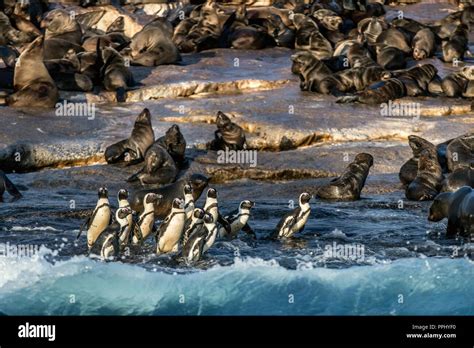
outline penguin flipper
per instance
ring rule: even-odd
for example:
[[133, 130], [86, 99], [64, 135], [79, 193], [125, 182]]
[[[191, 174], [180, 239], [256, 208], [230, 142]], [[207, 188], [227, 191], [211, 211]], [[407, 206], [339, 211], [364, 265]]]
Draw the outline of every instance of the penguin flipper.
[[247, 224], [246, 224], [242, 227], [242, 231], [243, 231], [248, 235], [254, 239], [258, 239], [256, 237], [256, 235], [252, 228]]
[[82, 234], [83, 230], [89, 227], [92, 220], [91, 217], [93, 215], [89, 216], [86, 220], [81, 226], [78, 234], [76, 238], [77, 239], [79, 239], [80, 235]]
[[217, 221], [218, 222], [223, 226], [226, 231], [226, 232], [230, 234], [232, 232], [230, 223], [218, 212], [218, 216]]

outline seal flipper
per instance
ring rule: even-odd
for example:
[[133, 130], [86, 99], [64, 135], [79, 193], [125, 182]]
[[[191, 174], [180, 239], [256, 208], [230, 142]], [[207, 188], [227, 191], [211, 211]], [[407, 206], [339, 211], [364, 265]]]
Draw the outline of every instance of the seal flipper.
[[126, 101], [126, 92], [124, 87], [118, 87], [116, 91], [116, 98], [117, 102], [121, 102], [121, 103]]
[[0, 170], [0, 177], [3, 179], [7, 192], [15, 198], [15, 200], [20, 198], [23, 196], [22, 195], [15, 186], [9, 179], [2, 170], [1, 172]]

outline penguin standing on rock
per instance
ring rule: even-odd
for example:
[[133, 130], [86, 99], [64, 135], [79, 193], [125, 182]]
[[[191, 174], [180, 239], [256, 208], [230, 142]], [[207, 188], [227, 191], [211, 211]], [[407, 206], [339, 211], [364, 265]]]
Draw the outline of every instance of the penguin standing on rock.
[[120, 249], [120, 236], [124, 234], [126, 229], [129, 229], [128, 221], [128, 217], [132, 215], [132, 210], [129, 208], [119, 208], [116, 213], [115, 216], [116, 221], [105, 229], [99, 236], [93, 244], [89, 252], [100, 256], [102, 260], [108, 260], [119, 255]]
[[273, 239], [288, 238], [294, 234], [303, 230], [308, 219], [310, 214], [311, 210], [309, 203], [311, 196], [309, 193], [302, 193], [299, 198], [299, 206], [281, 218], [272, 236]]
[[157, 247], [156, 253], [159, 254], [178, 251], [179, 242], [181, 239], [184, 228], [185, 223], [185, 219], [184, 200], [177, 198], [175, 198], [172, 204], [172, 208], [170, 213], [163, 221], [160, 225], [158, 232], [156, 237]]
[[[134, 215], [130, 214], [126, 217], [128, 223], [125, 229], [121, 230], [119, 237], [120, 241], [120, 246], [122, 250], [128, 245], [130, 237], [130, 233], [132, 229], [133, 223], [133, 216]], [[130, 205], [128, 201], [129, 193], [126, 189], [121, 189], [118, 193], [118, 198], [119, 208], [130, 208]]]
[[224, 217], [225, 220], [229, 222], [230, 226], [231, 233], [227, 233], [227, 231], [222, 226], [219, 230], [219, 234], [220, 238], [235, 239], [237, 236], [241, 229], [248, 234], [255, 238], [255, 234], [247, 223], [249, 219], [250, 215], [250, 209], [256, 204], [248, 200], [245, 200], [240, 203], [238, 211], [235, 211]]
[[206, 203], [205, 201], [204, 211], [212, 216], [213, 218], [214, 223], [218, 222], [223, 226], [227, 233], [231, 233], [231, 227], [229, 223], [222, 216], [219, 211], [217, 197], [217, 192], [218, 191], [213, 188], [209, 188], [207, 192]]
[[87, 228], [87, 242], [89, 250], [96, 241], [99, 235], [109, 226], [111, 219], [111, 211], [109, 202], [108, 197], [108, 193], [107, 189], [102, 187], [98, 191], [98, 195], [99, 199], [93, 212], [81, 227], [77, 239], [81, 235], [83, 230]]
[[154, 224], [155, 218], [155, 205], [159, 203], [163, 196], [155, 193], [149, 193], [144, 196], [143, 202], [144, 210], [139, 217], [137, 222], [134, 225], [132, 241], [132, 245], [138, 245], [144, 242], [150, 235], [156, 231], [156, 228]]

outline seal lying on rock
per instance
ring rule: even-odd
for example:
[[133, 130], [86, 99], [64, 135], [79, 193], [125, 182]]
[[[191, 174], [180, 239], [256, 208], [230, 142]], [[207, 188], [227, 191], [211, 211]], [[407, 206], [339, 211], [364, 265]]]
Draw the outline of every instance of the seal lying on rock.
[[179, 198], [184, 199], [184, 185], [189, 184], [192, 188], [192, 193], [194, 201], [197, 201], [208, 184], [209, 180], [206, 176], [199, 174], [192, 174], [189, 179], [183, 178], [175, 182], [175, 183], [154, 189], [145, 189], [134, 192], [131, 197], [131, 206], [134, 211], [141, 212], [143, 211], [143, 198], [150, 192], [162, 195], [162, 200], [160, 204], [155, 206], [155, 217], [158, 219], [164, 219], [169, 213], [171, 209], [172, 203], [175, 198]]
[[231, 150], [241, 150], [247, 148], [245, 134], [243, 129], [238, 125], [232, 122], [228, 116], [223, 113], [220, 110], [217, 114], [216, 123], [218, 129], [215, 132], [215, 139], [211, 143], [209, 147], [210, 149], [215, 151], [228, 149]]
[[418, 162], [418, 169], [416, 178], [409, 184], [406, 190], [406, 195], [407, 199], [416, 201], [431, 200], [437, 195], [441, 187], [441, 183], [444, 178], [442, 172], [442, 170], [437, 158], [437, 152], [433, 149], [424, 149], [420, 154]]
[[434, 200], [429, 211], [428, 221], [437, 222], [448, 217], [448, 221], [446, 233], [449, 238], [459, 234], [466, 237], [472, 236], [474, 232], [474, 190], [470, 187], [462, 187], [454, 192], [445, 192], [438, 195]]
[[145, 157], [146, 150], [154, 143], [154, 134], [151, 122], [151, 116], [149, 111], [146, 107], [138, 116], [136, 120], [130, 137], [107, 147], [105, 151], [105, 158], [108, 163], [116, 163], [125, 161], [131, 164], [141, 162]]
[[342, 175], [332, 180], [329, 184], [322, 186], [317, 190], [316, 195], [317, 196], [323, 199], [332, 200], [357, 200], [360, 198], [360, 194], [363, 188], [370, 169], [373, 165], [373, 159], [372, 155], [365, 153], [361, 153], [355, 156], [354, 162], [350, 163]]

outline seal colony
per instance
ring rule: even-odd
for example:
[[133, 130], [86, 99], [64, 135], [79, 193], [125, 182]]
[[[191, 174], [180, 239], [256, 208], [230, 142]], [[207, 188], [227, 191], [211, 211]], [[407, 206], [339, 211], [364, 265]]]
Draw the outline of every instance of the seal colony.
[[[404, 16], [387, 22], [384, 6], [377, 2], [355, 1], [315, 1], [310, 4], [282, 0], [278, 6], [256, 9], [220, 5], [216, 1], [208, 0], [198, 4], [189, 4], [162, 17], [154, 17], [131, 35], [129, 14], [118, 15], [102, 31], [97, 25], [111, 5], [71, 15], [68, 5], [52, 8], [31, 1], [22, 9], [6, 4], [0, 16], [0, 55], [5, 65], [4, 72], [11, 74], [11, 81], [3, 80], [1, 87], [7, 91], [6, 104], [10, 106], [36, 106], [53, 107], [59, 99], [59, 90], [90, 91], [102, 89], [115, 92], [117, 102], [126, 102], [128, 90], [136, 85], [131, 66], [136, 65], [147, 67], [165, 64], [181, 64], [182, 55], [217, 48], [254, 50], [277, 46], [293, 49], [291, 72], [299, 76], [301, 91], [335, 95], [341, 103], [357, 102], [369, 104], [378, 104], [409, 96], [469, 97], [474, 77], [473, 67], [465, 66], [442, 78], [433, 64], [422, 64], [423, 60], [438, 55], [444, 63], [457, 63], [468, 57], [468, 36], [474, 9], [468, 6], [435, 23], [423, 24]], [[251, 212], [257, 202], [242, 200], [235, 212], [224, 214], [220, 211], [218, 192], [213, 187], [206, 190], [204, 206], [198, 207], [196, 202], [209, 186], [210, 178], [198, 173], [187, 173], [186, 141], [178, 125], [173, 125], [156, 140], [150, 110], [144, 109], [138, 116], [128, 138], [118, 139], [105, 150], [104, 159], [111, 166], [142, 164], [142, 168], [126, 180], [132, 192], [122, 188], [117, 194], [118, 209], [114, 212], [110, 204], [108, 191], [104, 186], [98, 190], [98, 200], [91, 214], [81, 227], [78, 237], [86, 230], [88, 253], [107, 259], [118, 257], [127, 252], [138, 252], [153, 240], [155, 254], [172, 254], [188, 265], [201, 260], [218, 239], [235, 239], [243, 231], [246, 238], [255, 239], [256, 235], [251, 226]], [[406, 198], [415, 201], [434, 200], [429, 213], [429, 221], [448, 219], [447, 236], [470, 237], [473, 232], [474, 140], [471, 132], [437, 145], [414, 135], [408, 138], [414, 155], [400, 168], [400, 180], [404, 186]], [[269, 239], [286, 240], [302, 233], [311, 216], [313, 198], [332, 201], [351, 201], [360, 199], [367, 178], [376, 158], [371, 154], [362, 152], [335, 178], [309, 192], [299, 193], [297, 206], [281, 217]], [[215, 123], [217, 129], [207, 145], [207, 151], [239, 151], [249, 149], [244, 128], [222, 111], [217, 111]], [[0, 192], [7, 190], [15, 199], [22, 196], [4, 173], [0, 172]], [[421, 61], [419, 65], [409, 67], [414, 61]]]

